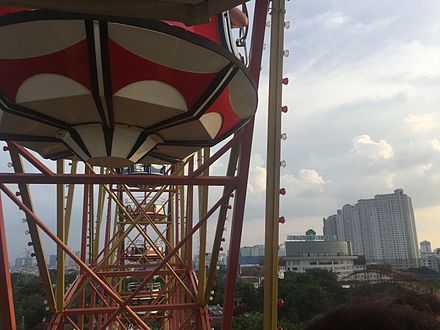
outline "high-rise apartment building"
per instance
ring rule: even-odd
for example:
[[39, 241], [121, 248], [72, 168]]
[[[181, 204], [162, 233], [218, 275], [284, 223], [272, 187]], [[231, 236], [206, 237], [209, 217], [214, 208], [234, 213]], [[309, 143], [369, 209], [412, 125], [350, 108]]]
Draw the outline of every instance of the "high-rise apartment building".
[[371, 199], [361, 199], [354, 205], [346, 205], [334, 215], [324, 218], [324, 235], [336, 235], [338, 240], [346, 240], [351, 242], [353, 254], [365, 256], [368, 263], [388, 263], [397, 269], [417, 267], [419, 260], [419, 252], [415, 224], [414, 214], [410, 197], [403, 193], [403, 189], [398, 189], [390, 194], [380, 194]]

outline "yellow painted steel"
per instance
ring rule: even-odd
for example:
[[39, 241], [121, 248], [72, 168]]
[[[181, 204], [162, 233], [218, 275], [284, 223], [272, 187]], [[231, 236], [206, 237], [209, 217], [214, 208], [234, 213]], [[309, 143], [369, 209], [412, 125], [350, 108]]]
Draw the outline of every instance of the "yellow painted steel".
[[[175, 207], [174, 203], [175, 195], [175, 189], [178, 187], [173, 186], [168, 196], [169, 200], [167, 216], [167, 238], [172, 248], [176, 247], [175, 246], [175, 221], [174, 223], [175, 215]], [[169, 286], [173, 282], [173, 278], [167, 274], [164, 278], [164, 283], [165, 287]], [[171, 328], [170, 319], [165, 317], [164, 321], [163, 330], [170, 330]], [[167, 292], [165, 295], [165, 301], [168, 301], [171, 295]], [[170, 260], [171, 263], [175, 265], [176, 259], [175, 255]], [[166, 253], [168, 254], [169, 250], [167, 249]]]
[[[208, 273], [208, 277], [206, 283], [205, 297], [204, 304], [207, 304], [209, 301], [210, 295], [215, 279], [216, 273], [216, 269], [225, 226], [228, 207], [228, 203], [221, 205], [220, 208], [217, 222], [217, 226], [212, 249], [212, 253]], [[235, 174], [239, 156], [239, 146], [235, 145], [231, 148], [226, 175], [232, 177]], [[224, 187], [222, 196], [224, 196], [227, 191], [228, 187]]]
[[90, 264], [93, 259], [94, 255], [93, 256], [93, 251], [94, 243], [93, 245], [95, 227], [94, 226], [94, 212], [95, 206], [94, 208], [95, 201], [94, 186], [93, 184], [89, 186], [89, 199], [88, 220], [89, 220], [88, 227], [88, 247], [89, 245], [88, 254], [89, 262]]
[[[93, 249], [93, 258], [97, 258], [96, 257], [99, 253], [100, 236], [101, 232], [101, 226], [103, 218], [105, 199], [105, 193], [103, 185], [99, 186], [98, 194], [98, 198], [97, 213], [96, 220], [95, 235]], [[105, 169], [101, 167], [100, 172], [101, 175], [106, 173]]]
[[[65, 211], [65, 241], [68, 242], [70, 227], [72, 210], [74, 193], [75, 189], [75, 184], [69, 184], [68, 187], [67, 191], [67, 195]], [[76, 174], [78, 161], [72, 161], [71, 168], [71, 174]]]
[[282, 82], [283, 65], [284, 29], [285, 5], [285, 0], [273, 0], [271, 11], [271, 39], [270, 54], [269, 87], [268, 124], [267, 151], [266, 204], [265, 237], [264, 280], [264, 330], [273, 330], [277, 328], [277, 307], [276, 303], [278, 295], [278, 271], [279, 213], [280, 168], [281, 130]]
[[[185, 190], [183, 185], [179, 185], [179, 200], [180, 206], [179, 204], [180, 211], [179, 209], [180, 223], [180, 237], [181, 239], [186, 236], [186, 223], [185, 218], [186, 220], [185, 211]], [[186, 254], [186, 245], [183, 245], [180, 251], [180, 254], [181, 258], [184, 258]], [[184, 167], [182, 166], [181, 171], [177, 171], [179, 175], [184, 175]]]
[[[206, 222], [199, 228], [199, 261], [198, 284], [198, 301], [200, 304], [204, 304], [205, 291], [206, 287], [206, 255], [205, 257], [206, 250], [207, 228], [207, 224]], [[208, 206], [208, 186], [198, 186], [199, 208], [199, 219], [202, 219], [206, 214]], [[198, 151], [198, 166], [201, 166], [205, 160], [209, 159], [210, 155], [210, 148], [204, 148], [203, 152], [202, 154], [202, 150]], [[209, 167], [203, 172], [204, 177], [209, 175]]]
[[[115, 213], [125, 214], [129, 222], [129, 227], [120, 234], [117, 240], [114, 241], [106, 256], [98, 262], [98, 268], [111, 257], [120, 245], [133, 229], [136, 228], [147, 242], [151, 245], [161, 260], [165, 259], [160, 251], [155, 247], [153, 242], [150, 237], [145, 234], [139, 227], [139, 221], [144, 218], [148, 219], [148, 215], [145, 210], [141, 208], [139, 215], [134, 218], [129, 214], [127, 212], [119, 197], [114, 194], [107, 186], [103, 186], [109, 197], [115, 202], [116, 206], [120, 211]], [[176, 279], [182, 286], [194, 302], [196, 300], [192, 292], [172, 268], [169, 263], [165, 263], [171, 272]], [[162, 186], [159, 191], [151, 200], [147, 205], [145, 209], [150, 208], [168, 188], [168, 186]], [[89, 283], [89, 279], [86, 279], [79, 288], [81, 288]], [[183, 172], [183, 168], [186, 164], [185, 161], [178, 170]], [[79, 289], [72, 299], [72, 301], [76, 298], [81, 290]], [[90, 168], [91, 173], [94, 173], [91, 165]], [[114, 222], [117, 223], [117, 217]]]
[[[26, 218], [33, 247], [37, 262], [40, 277], [48, 304], [49, 308], [54, 312], [56, 308], [55, 303], [55, 297], [50, 276], [43, 249], [38, 228], [34, 221], [30, 217], [26, 216]], [[14, 145], [9, 143], [8, 146], [14, 170], [17, 173], [24, 173], [23, 165], [17, 149]], [[23, 202], [29, 209], [33, 211], [33, 206], [31, 197], [28, 186], [25, 184], [18, 184], [20, 195]]]
[[[57, 311], [60, 312], [64, 310], [64, 306], [65, 272], [65, 253], [61, 247], [57, 245], [57, 268], [56, 291], [56, 301]], [[65, 227], [64, 198], [64, 184], [57, 184], [57, 235], [60, 240], [65, 243], [65, 235], [66, 231]], [[57, 160], [57, 174], [64, 174], [64, 160]]]

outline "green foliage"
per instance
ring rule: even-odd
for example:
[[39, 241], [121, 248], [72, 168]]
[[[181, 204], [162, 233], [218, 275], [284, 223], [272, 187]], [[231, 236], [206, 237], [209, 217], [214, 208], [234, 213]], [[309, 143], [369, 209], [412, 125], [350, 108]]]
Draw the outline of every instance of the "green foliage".
[[253, 284], [245, 282], [237, 282], [236, 287], [236, 296], [239, 303], [243, 305], [245, 312], [262, 312], [262, 303], [262, 290], [257, 290]]
[[[324, 312], [335, 305], [344, 302], [346, 298], [346, 294], [337, 280], [336, 275], [325, 270], [314, 269], [304, 273], [285, 272], [285, 278], [279, 281], [279, 298], [284, 300], [286, 306], [279, 308], [279, 326], [286, 330], [298, 330], [302, 329], [302, 324], [317, 314]], [[255, 288], [252, 284], [238, 281], [236, 285], [236, 297], [239, 307], [235, 312], [233, 329], [262, 329], [263, 295], [263, 286]], [[213, 303], [223, 305], [224, 277], [219, 277], [217, 283], [216, 291]]]
[[317, 314], [325, 311], [331, 307], [332, 298], [330, 294], [325, 288], [321, 287], [317, 278], [307, 273], [297, 273], [287, 272], [284, 279], [279, 281], [279, 298], [284, 299], [285, 306], [279, 309], [279, 316], [281, 320], [286, 320], [295, 324], [297, 324], [308, 320]]
[[326, 270], [320, 269], [310, 269], [305, 273], [308, 275], [315, 281], [318, 283], [321, 288], [327, 292], [330, 298], [332, 304], [340, 303], [344, 302], [345, 298], [345, 293], [337, 279], [337, 277], [335, 273]]
[[367, 297], [390, 296], [395, 296], [408, 291], [401, 283], [385, 282], [387, 283], [380, 283], [369, 285], [368, 284], [355, 286], [347, 290], [347, 294], [349, 298], [362, 297]]
[[[73, 270], [72, 270], [65, 272], [65, 285], [67, 286], [71, 284], [75, 280], [78, 275], [78, 272]], [[51, 280], [52, 284], [56, 283], [57, 275], [57, 270], [55, 269], [49, 269], [49, 273]]]
[[213, 299], [210, 303], [210, 304], [215, 305], [220, 304], [222, 307], [224, 299], [225, 281], [225, 271], [220, 271], [215, 274], [217, 274], [216, 283], [215, 287], [213, 289], [214, 293], [213, 295]]
[[303, 328], [303, 327], [302, 323], [298, 324], [295, 324], [289, 321], [284, 319], [278, 321], [278, 326], [282, 328], [284, 330], [302, 330]]
[[[264, 318], [263, 314], [259, 313], [252, 313], [248, 314], [245, 314], [233, 317], [232, 329], [235, 330], [263, 330], [263, 322]], [[302, 325], [296, 325], [291, 322], [284, 320], [280, 320], [278, 324], [279, 327], [283, 328], [283, 330], [302, 330]]]
[[432, 279], [430, 280], [429, 280], [425, 282], [427, 287], [431, 288], [440, 289], [440, 279]]
[[40, 324], [44, 318], [48, 319], [50, 315], [48, 311], [46, 311], [46, 305], [44, 304], [44, 300], [41, 282], [38, 276], [27, 274], [19, 274], [13, 273], [11, 277], [13, 292], [15, 312], [18, 328], [27, 329], [31, 329]]
[[263, 315], [261, 314], [244, 314], [242, 315], [236, 316], [233, 318], [232, 329], [235, 330], [248, 330], [253, 329], [258, 330], [263, 329]]

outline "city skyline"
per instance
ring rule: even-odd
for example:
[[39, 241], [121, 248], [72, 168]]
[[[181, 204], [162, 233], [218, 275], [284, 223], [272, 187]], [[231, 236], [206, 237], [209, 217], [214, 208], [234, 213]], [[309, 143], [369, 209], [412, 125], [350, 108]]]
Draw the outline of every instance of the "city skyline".
[[[315, 221], [315, 225], [306, 226], [300, 229], [295, 230], [287, 232], [284, 234], [280, 234], [280, 242], [283, 242], [287, 237], [293, 233], [296, 234], [303, 233], [307, 230], [312, 228], [314, 230], [319, 234], [325, 235], [325, 232], [323, 228], [322, 221], [325, 217], [325, 214]], [[22, 258], [26, 255], [26, 251], [30, 249], [26, 248], [20, 245], [21, 250], [8, 251], [10, 258], [10, 264], [13, 265], [13, 261], [17, 258]], [[264, 246], [264, 240], [259, 241], [255, 240], [248, 243], [244, 239], [240, 247], [244, 248], [248, 247], [252, 248], [258, 246]], [[432, 245], [432, 249], [440, 248], [440, 244], [437, 244], [435, 240], [434, 241], [425, 238], [418, 235], [418, 242], [429, 241]], [[52, 249], [47, 249], [45, 254], [47, 259], [45, 263], [49, 263], [49, 256], [56, 254], [56, 250], [54, 246]], [[343, 203], [344, 206], [357, 203], [353, 201], [350, 203]], [[370, 199], [363, 197], [365, 198], [359, 198], [358, 201], [362, 200], [367, 201]], [[386, 195], [391, 193], [379, 193], [375, 195]], [[342, 208], [340, 204], [339, 206], [335, 206], [335, 210], [339, 210], [339, 208]], [[415, 216], [416, 228], [417, 230], [417, 216]], [[70, 245], [73, 247], [75, 247], [74, 241]], [[77, 249], [74, 248], [76, 254]], [[404, 190], [399, 188], [397, 190]]]

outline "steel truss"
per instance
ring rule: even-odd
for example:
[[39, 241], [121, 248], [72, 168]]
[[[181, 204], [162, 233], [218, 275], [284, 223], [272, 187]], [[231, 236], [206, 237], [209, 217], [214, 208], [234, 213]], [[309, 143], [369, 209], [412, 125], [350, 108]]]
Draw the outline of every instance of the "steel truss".
[[[212, 155], [207, 147], [182, 163], [168, 166], [168, 172], [163, 176], [119, 174], [115, 169], [97, 169], [85, 164], [84, 173], [77, 174], [77, 162], [71, 162], [69, 172], [65, 169], [66, 161], [57, 160], [57, 172], [53, 171], [26, 149], [13, 141], [8, 141], [5, 149], [10, 155], [14, 173], [0, 173], [0, 190], [24, 212], [41, 279], [48, 305], [53, 314], [49, 328], [54, 329], [194, 329], [211, 329], [211, 321], [207, 306], [215, 283], [217, 263], [224, 239], [224, 229], [228, 211], [231, 219], [227, 277], [223, 308], [222, 329], [231, 329], [238, 263], [254, 124], [253, 119]], [[2, 324], [11, 329], [16, 329], [12, 299], [2, 206], [0, 198], [0, 283], [7, 293], [0, 295]], [[29, 189], [30, 184], [56, 184], [57, 227], [55, 232], [35, 213]], [[249, 68], [257, 83], [259, 79], [268, 4], [268, 0], [256, 0]], [[57, 245], [57, 280], [53, 289], [40, 237], [43, 232]], [[68, 246], [71, 221], [81, 221], [80, 254], [76, 254]], [[65, 284], [66, 256], [71, 258], [79, 268], [79, 275], [69, 288]], [[207, 222], [216, 226], [210, 264], [206, 265], [205, 254], [207, 250]], [[82, 186], [82, 219], [72, 219], [76, 186]], [[229, 157], [225, 176], [210, 176], [210, 169], [220, 157]], [[200, 239], [198, 269], [194, 269], [192, 263], [196, 233]], [[23, 160], [32, 165], [39, 173], [24, 173]], [[213, 187], [222, 187], [222, 192], [216, 196], [212, 193]], [[17, 185], [18, 191], [13, 193], [11, 185]], [[233, 209], [229, 210], [232, 197]], [[194, 195], [197, 188], [197, 203]]]

